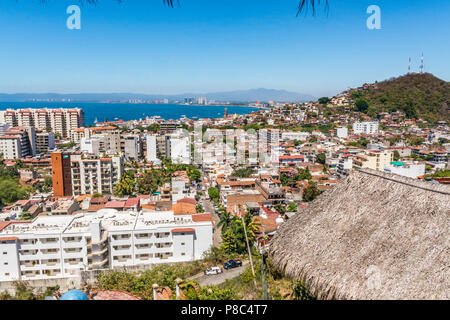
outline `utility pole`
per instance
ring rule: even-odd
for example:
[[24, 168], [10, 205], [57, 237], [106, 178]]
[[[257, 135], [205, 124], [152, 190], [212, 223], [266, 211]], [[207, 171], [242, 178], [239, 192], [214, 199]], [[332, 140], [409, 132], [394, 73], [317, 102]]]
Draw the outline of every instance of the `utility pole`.
[[267, 253], [265, 250], [265, 248], [263, 248], [261, 252], [262, 256], [262, 267], [261, 271], [262, 277], [262, 291], [263, 295], [262, 299], [264, 300], [268, 300], [268, 287], [266, 275], [266, 265]]
[[251, 267], [252, 271], [255, 288], [257, 287], [256, 278], [255, 272], [253, 264], [251, 252], [248, 239], [246, 228], [246, 225], [243, 216], [240, 212], [240, 205], [238, 214], [240, 215], [241, 219], [244, 229], [244, 233], [245, 235], [248, 252]]

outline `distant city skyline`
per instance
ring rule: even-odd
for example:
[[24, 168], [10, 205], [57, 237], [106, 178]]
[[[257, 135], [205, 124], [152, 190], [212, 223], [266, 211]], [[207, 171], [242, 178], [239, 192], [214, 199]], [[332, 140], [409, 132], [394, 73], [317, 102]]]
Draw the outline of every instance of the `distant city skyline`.
[[37, 1], [3, 1], [0, 5], [0, 37], [2, 44], [0, 55], [0, 93], [70, 93], [127, 92], [160, 95], [170, 95], [188, 92], [221, 92], [259, 88], [268, 88], [318, 96], [332, 96], [349, 87], [356, 87], [366, 82], [380, 81], [407, 73], [410, 56], [412, 60], [412, 71], [418, 73], [422, 51], [425, 57], [425, 70], [446, 81], [450, 78], [450, 65], [447, 60], [450, 47], [445, 30], [449, 30], [448, 12], [450, 8], [449, 1], [427, 2], [416, 0], [406, 2], [382, 0], [375, 2], [381, 8], [382, 30], [370, 30], [366, 28], [367, 9], [374, 1], [331, 1], [328, 13], [319, 8], [315, 17], [301, 15], [296, 17], [298, 0], [280, 1], [180, 1], [180, 7], [169, 8], [160, 1], [127, 1], [121, 4], [115, 1], [103, 0], [96, 6], [81, 5], [82, 30], [70, 30], [66, 29], [67, 7], [79, 1], [62, 1], [41, 4]]

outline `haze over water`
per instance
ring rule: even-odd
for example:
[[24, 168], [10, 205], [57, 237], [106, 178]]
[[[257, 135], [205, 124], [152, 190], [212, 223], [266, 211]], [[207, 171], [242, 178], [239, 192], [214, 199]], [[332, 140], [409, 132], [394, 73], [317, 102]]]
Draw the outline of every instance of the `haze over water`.
[[255, 108], [236, 106], [203, 106], [167, 104], [138, 104], [116, 103], [99, 103], [77, 102], [0, 102], [0, 110], [4, 110], [8, 108], [18, 109], [19, 108], [73, 108], [77, 107], [83, 109], [85, 114], [85, 125], [93, 125], [96, 118], [99, 122], [108, 121], [113, 121], [118, 119], [129, 120], [138, 120], [153, 116], [159, 116], [166, 120], [173, 119], [179, 119], [184, 115], [189, 118], [197, 117], [198, 118], [214, 118], [223, 117], [225, 108], [227, 108], [229, 114], [246, 114], [258, 109]]

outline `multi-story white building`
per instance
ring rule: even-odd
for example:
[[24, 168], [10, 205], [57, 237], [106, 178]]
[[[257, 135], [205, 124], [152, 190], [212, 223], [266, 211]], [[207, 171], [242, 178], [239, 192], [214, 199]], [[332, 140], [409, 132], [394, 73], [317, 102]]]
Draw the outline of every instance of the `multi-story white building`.
[[210, 214], [190, 215], [177, 215], [170, 211], [132, 212], [118, 212], [113, 209], [103, 209], [94, 213], [82, 213], [74, 215], [56, 216], [40, 216], [29, 222], [10, 221], [0, 224], [0, 281], [51, 279], [52, 278], [67, 278], [79, 276], [82, 271], [97, 269], [113, 269], [122, 267], [163, 263], [185, 262], [201, 259], [204, 252], [208, 250], [212, 244], [213, 225]]
[[157, 149], [158, 151], [157, 144], [157, 136], [155, 135], [147, 135], [146, 138], [146, 147], [147, 151], [146, 160], [149, 162], [156, 162], [159, 160], [157, 156]]
[[344, 127], [340, 127], [336, 129], [336, 133], [338, 138], [346, 139], [348, 136], [348, 128]]
[[287, 132], [282, 132], [281, 135], [282, 140], [291, 140], [306, 141], [310, 135], [311, 134], [307, 132], [303, 132], [285, 131]]
[[37, 153], [36, 137], [36, 133], [33, 127], [12, 127], [7, 130], [4, 134], [0, 136], [0, 152], [3, 156], [4, 159], [16, 159], [23, 158], [27, 156], [33, 156]]
[[70, 137], [71, 130], [85, 126], [84, 125], [84, 114], [83, 110], [78, 108], [70, 109], [50, 109], [44, 108], [42, 109], [8, 109], [0, 112], [0, 122], [5, 122], [12, 126], [34, 127], [39, 130], [51, 130], [55, 133], [59, 133], [63, 138]]
[[354, 134], [366, 134], [368, 135], [375, 134], [378, 132], [379, 124], [378, 122], [355, 122], [357, 123], [353, 123], [353, 130]]
[[184, 164], [190, 164], [191, 152], [190, 138], [188, 137], [180, 137], [176, 135], [175, 135], [170, 138], [170, 153], [173, 163]]
[[411, 178], [416, 179], [421, 176], [425, 175], [425, 164], [421, 163], [410, 163], [396, 162], [392, 162], [391, 165], [384, 168], [384, 172], [391, 173]]
[[93, 194], [97, 193], [102, 194], [112, 194], [116, 185], [120, 181], [123, 171], [123, 156], [114, 156], [106, 158], [101, 158], [97, 156], [87, 155], [77, 155], [73, 154], [71, 157], [71, 169], [72, 191], [75, 196], [86, 194]]
[[2, 135], [7, 131], [10, 126], [9, 124], [4, 122], [0, 122], [0, 135]]

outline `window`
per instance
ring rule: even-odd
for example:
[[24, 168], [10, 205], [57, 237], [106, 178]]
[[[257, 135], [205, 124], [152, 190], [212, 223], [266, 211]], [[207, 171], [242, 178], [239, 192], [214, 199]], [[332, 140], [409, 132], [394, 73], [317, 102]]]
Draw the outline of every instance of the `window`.
[[185, 253], [181, 253], [182, 256], [185, 256]]
[[3, 255], [6, 255], [7, 253], [8, 252], [3, 252]]
[[186, 245], [184, 244], [186, 243], [181, 243], [182, 246]]
[[4, 265], [8, 265], [8, 262], [5, 262]]

